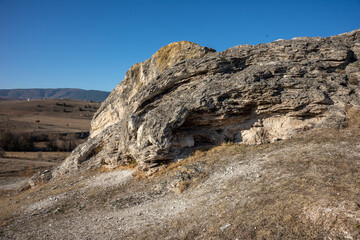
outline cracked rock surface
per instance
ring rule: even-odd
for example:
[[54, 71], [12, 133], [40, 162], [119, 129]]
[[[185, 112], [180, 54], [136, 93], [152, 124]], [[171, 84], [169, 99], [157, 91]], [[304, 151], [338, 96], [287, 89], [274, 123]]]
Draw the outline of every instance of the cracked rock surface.
[[360, 71], [360, 29], [352, 32], [325, 38], [295, 38], [291, 40], [280, 40], [266, 44], [237, 46], [221, 52], [186, 41], [169, 44], [156, 52], [150, 59], [132, 66], [124, 78], [111, 93], [94, 116], [91, 126], [91, 135], [88, 141], [77, 147], [64, 163], [52, 171], [52, 177], [58, 177], [67, 173], [96, 168], [104, 165], [110, 168], [122, 165], [137, 163], [140, 169], [146, 171], [175, 160], [181, 160], [197, 149], [219, 145], [224, 142], [258, 144], [287, 139], [304, 130], [315, 128], [338, 128], [344, 125], [348, 109], [360, 107], [359, 89]]

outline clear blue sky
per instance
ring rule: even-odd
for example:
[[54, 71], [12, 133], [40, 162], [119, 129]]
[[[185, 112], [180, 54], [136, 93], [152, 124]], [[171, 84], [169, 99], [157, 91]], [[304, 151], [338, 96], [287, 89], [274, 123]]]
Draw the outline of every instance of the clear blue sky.
[[222, 51], [233, 46], [244, 44], [256, 44], [270, 42], [280, 38], [287, 39], [298, 36], [326, 36], [335, 35], [360, 28], [360, 0], [316, 1], [317, 0], [285, 1], [263, 1], [257, 0], [237, 1], [223, 0], [219, 1], [175, 0], [140, 0], [134, 1], [118, 0], [0, 0], [0, 88], [59, 88], [63, 87], [104, 90], [111, 91], [122, 79], [129, 68], [134, 64], [145, 60], [161, 47], [175, 41], [187, 40]]

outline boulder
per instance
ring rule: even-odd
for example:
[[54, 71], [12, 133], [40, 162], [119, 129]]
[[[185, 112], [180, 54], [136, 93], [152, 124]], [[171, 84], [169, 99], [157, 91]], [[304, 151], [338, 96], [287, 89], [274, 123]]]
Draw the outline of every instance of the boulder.
[[295, 38], [291, 40], [279, 40], [266, 44], [237, 46], [221, 52], [186, 41], [172, 43], [158, 50], [150, 59], [132, 66], [124, 78], [111, 93], [98, 110], [91, 123], [91, 133], [88, 141], [77, 147], [67, 159], [51, 173], [54, 178], [64, 174], [106, 166], [111, 168], [136, 162], [140, 170], [147, 171], [173, 161], [179, 161], [188, 156], [196, 149], [207, 148], [226, 142], [253, 144], [261, 144], [288, 138], [313, 128], [338, 128], [346, 125], [346, 114], [349, 107], [356, 108], [360, 106], [359, 90], [360, 62], [360, 29], [352, 32], [325, 38]]

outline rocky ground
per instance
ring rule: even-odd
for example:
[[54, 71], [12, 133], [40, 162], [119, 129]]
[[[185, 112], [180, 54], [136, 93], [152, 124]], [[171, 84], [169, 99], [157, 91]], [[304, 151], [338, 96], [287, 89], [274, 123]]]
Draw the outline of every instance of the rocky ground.
[[358, 141], [360, 134], [358, 126], [351, 126], [347, 128], [335, 130], [317, 130], [299, 133], [298, 137], [286, 141], [254, 146], [235, 144], [224, 144], [206, 151], [198, 151], [191, 157], [181, 162], [170, 165], [148, 178], [134, 168], [118, 169], [111, 171], [100, 169], [85, 174], [73, 176], [41, 185], [34, 189], [1, 198], [1, 239], [360, 239], [360, 145]]

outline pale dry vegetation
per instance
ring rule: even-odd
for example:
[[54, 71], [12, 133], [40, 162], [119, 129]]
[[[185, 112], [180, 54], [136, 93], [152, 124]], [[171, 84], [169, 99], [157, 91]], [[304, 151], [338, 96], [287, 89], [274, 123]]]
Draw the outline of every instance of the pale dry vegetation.
[[[254, 160], [254, 156], [260, 156], [261, 167], [252, 175], [243, 174], [235, 175], [226, 182], [219, 182], [213, 184], [224, 184], [221, 193], [215, 201], [211, 202], [205, 200], [199, 205], [204, 205], [209, 210], [199, 208], [193, 212], [189, 211], [176, 220], [170, 220], [158, 227], [154, 226], [140, 234], [133, 231], [127, 234], [129, 237], [135, 235], [142, 239], [151, 239], [155, 235], [164, 238], [173, 235], [177, 239], [285, 239], [317, 239], [322, 238], [336, 239], [351, 238], [356, 239], [360, 237], [360, 204], [359, 200], [360, 192], [360, 145], [356, 142], [359, 135], [359, 129], [355, 128], [350, 130], [330, 131], [318, 131], [284, 142], [259, 146], [248, 146], [230, 145], [217, 147], [205, 152], [198, 152], [186, 160], [169, 166], [170, 172], [177, 169], [197, 165], [202, 162], [208, 167], [209, 174], [206, 178], [211, 179], [213, 172], [218, 172], [222, 168], [229, 169], [229, 161], [234, 161], [231, 166], [238, 164], [246, 164], [250, 160]], [[195, 182], [186, 181], [186, 188], [192, 188], [184, 191], [199, 191]], [[219, 229], [227, 224], [231, 225], [224, 230]]]
[[[197, 151], [190, 157], [182, 161], [173, 163], [149, 177], [137, 178], [122, 174], [129, 170], [136, 174], [129, 166], [115, 170], [99, 169], [80, 176], [72, 176], [57, 182], [51, 182], [15, 196], [3, 198], [0, 203], [8, 208], [2, 212], [2, 233], [4, 237], [22, 238], [20, 236], [60, 238], [74, 236], [81, 238], [147, 239], [322, 239], [356, 239], [360, 237], [360, 178], [360, 146], [357, 141], [360, 136], [359, 129], [355, 121], [349, 128], [336, 130], [318, 130], [300, 133], [296, 138], [275, 143], [255, 146], [250, 146], [227, 143], [209, 150]], [[59, 199], [55, 202], [48, 199]]]

